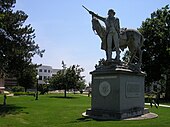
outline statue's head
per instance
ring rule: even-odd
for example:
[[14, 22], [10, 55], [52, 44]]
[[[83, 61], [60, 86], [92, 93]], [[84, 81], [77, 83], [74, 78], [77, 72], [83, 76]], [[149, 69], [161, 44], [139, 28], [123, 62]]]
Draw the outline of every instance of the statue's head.
[[108, 12], [109, 17], [111, 15], [115, 16], [114, 15], [116, 14], [114, 10], [113, 9], [109, 9]]

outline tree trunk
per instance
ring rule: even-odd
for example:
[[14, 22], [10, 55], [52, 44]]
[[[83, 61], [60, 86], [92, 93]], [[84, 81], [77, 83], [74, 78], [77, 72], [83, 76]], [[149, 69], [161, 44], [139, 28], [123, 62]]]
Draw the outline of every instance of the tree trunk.
[[27, 92], [27, 88], [25, 87], [24, 86], [24, 91]]
[[67, 88], [65, 84], [64, 95], [65, 99], [66, 98], [66, 94]]

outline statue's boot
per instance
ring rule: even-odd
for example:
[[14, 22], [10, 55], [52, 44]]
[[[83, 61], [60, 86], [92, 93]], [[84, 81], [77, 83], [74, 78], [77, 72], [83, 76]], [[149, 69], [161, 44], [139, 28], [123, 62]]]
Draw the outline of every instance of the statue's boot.
[[112, 51], [107, 51], [106, 55], [107, 53], [107, 60], [110, 61], [112, 60]]

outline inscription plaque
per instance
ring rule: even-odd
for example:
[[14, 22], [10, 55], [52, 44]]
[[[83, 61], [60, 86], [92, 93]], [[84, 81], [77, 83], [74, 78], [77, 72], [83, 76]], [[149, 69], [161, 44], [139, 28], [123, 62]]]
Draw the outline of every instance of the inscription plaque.
[[141, 88], [141, 87], [139, 83], [137, 82], [127, 82], [126, 85], [126, 96], [129, 97], [139, 97], [141, 93], [140, 94]]

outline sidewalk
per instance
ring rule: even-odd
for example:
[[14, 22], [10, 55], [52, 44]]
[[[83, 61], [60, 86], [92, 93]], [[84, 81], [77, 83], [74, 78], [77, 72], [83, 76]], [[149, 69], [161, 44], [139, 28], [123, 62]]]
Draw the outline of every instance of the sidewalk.
[[[167, 105], [159, 104], [159, 106], [164, 107], [170, 108], [170, 105]], [[150, 105], [150, 103], [145, 103], [145, 105]]]

